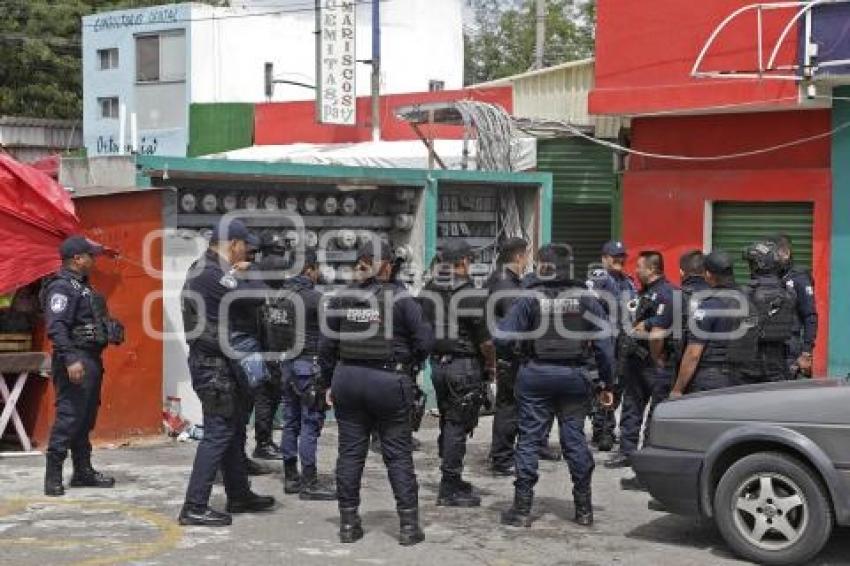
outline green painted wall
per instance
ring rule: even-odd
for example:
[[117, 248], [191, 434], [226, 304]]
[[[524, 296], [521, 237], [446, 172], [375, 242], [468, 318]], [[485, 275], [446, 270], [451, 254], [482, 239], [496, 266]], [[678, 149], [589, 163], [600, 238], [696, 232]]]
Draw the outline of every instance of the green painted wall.
[[[841, 377], [850, 374], [850, 329], [850, 248], [850, 129], [845, 128], [833, 134], [832, 157], [832, 232], [831, 236], [830, 293], [828, 370], [830, 376]], [[833, 127], [843, 126], [850, 122], [850, 101], [840, 97], [850, 97], [850, 87], [835, 88], [832, 115]]]
[[249, 103], [212, 103], [208, 104], [194, 104], [190, 105], [189, 126], [189, 138], [188, 157], [194, 157], [247, 147], [253, 145], [254, 116], [254, 105]]

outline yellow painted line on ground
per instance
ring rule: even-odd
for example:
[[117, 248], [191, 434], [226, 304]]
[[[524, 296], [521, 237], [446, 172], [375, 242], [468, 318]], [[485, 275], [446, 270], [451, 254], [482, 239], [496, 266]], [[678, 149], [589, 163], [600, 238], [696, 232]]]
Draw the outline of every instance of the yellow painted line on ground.
[[[117, 554], [93, 558], [74, 563], [77, 566], [103, 566], [144, 559], [167, 551], [175, 547], [182, 538], [183, 532], [173, 519], [147, 509], [129, 504], [80, 500], [52, 499], [13, 499], [0, 502], [0, 517], [16, 514], [27, 509], [32, 504], [42, 504], [48, 506], [74, 506], [85, 509], [94, 509], [118, 512], [138, 520], [154, 525], [161, 533], [158, 539], [148, 543], [124, 544]], [[23, 545], [62, 549], [77, 548], [82, 541], [70, 539], [48, 541], [32, 540], [28, 538], [5, 539], [0, 535], [0, 546]]]

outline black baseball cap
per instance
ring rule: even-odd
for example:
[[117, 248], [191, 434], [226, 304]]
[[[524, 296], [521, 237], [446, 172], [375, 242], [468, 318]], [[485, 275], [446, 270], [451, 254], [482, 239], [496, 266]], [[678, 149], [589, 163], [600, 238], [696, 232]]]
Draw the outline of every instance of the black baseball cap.
[[239, 240], [244, 241], [250, 248], [259, 249], [261, 243], [259, 238], [249, 230], [241, 220], [235, 219], [228, 221], [222, 221], [216, 224], [213, 228], [210, 240], [213, 242], [217, 242], [233, 240]]
[[89, 240], [85, 237], [81, 235], [74, 235], [67, 238], [60, 244], [59, 249], [60, 258], [64, 260], [72, 258], [77, 255], [88, 254], [94, 256], [102, 254], [105, 251], [103, 247]]
[[473, 253], [472, 248], [465, 240], [459, 239], [450, 239], [442, 246], [441, 253], [442, 260], [446, 262], [452, 262], [462, 260], [463, 258], [472, 257]]
[[627, 250], [625, 246], [622, 241], [607, 241], [603, 246], [602, 251], [602, 255], [614, 257], [622, 257], [627, 256]]
[[706, 271], [716, 275], [733, 275], [733, 263], [731, 257], [725, 251], [713, 251], [706, 256], [704, 260], [705, 269]]
[[376, 255], [376, 253], [379, 254], [378, 259], [389, 261], [393, 259], [393, 252], [390, 244], [385, 241], [372, 238], [363, 244], [359, 249], [357, 253], [357, 259], [359, 260], [366, 257], [374, 259]]

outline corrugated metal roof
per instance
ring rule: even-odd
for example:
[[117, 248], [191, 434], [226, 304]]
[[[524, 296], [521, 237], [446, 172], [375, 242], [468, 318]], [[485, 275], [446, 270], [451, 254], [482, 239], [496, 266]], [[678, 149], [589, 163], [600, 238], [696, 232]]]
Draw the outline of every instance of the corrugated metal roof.
[[588, 110], [588, 96], [595, 83], [595, 59], [589, 58], [565, 63], [543, 69], [535, 70], [476, 85], [471, 88], [503, 86], [511, 85], [513, 89], [513, 114], [518, 117], [565, 121], [578, 126], [592, 126], [597, 138], [617, 138], [621, 128], [628, 125], [627, 119], [616, 117], [589, 115]]
[[70, 129], [75, 127], [80, 128], [80, 120], [45, 119], [41, 118], [14, 116], [5, 116], [0, 116], [0, 126], [44, 127], [45, 128], [66, 128]]

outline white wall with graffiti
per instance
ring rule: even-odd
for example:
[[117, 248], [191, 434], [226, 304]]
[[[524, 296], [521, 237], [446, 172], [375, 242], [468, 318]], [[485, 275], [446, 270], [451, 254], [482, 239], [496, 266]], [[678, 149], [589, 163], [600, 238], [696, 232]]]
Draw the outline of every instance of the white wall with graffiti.
[[[311, 85], [316, 85], [315, 13], [302, 1], [276, 0], [269, 4], [259, 0], [227, 8], [187, 3], [102, 13], [83, 18], [84, 143], [90, 156], [133, 153], [184, 156], [188, 143], [188, 111], [190, 103], [266, 101], [264, 89], [264, 63], [273, 62], [275, 78]], [[463, 87], [463, 0], [407, 0], [381, 3], [382, 59], [382, 93], [426, 92], [432, 80], [441, 83], [446, 90]], [[371, 3], [357, 3], [356, 56], [360, 61], [371, 58]], [[313, 90], [298, 85], [276, 84], [273, 101], [306, 100], [316, 97]], [[359, 97], [370, 93], [369, 66], [359, 62], [356, 67], [356, 90]]]

